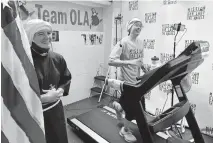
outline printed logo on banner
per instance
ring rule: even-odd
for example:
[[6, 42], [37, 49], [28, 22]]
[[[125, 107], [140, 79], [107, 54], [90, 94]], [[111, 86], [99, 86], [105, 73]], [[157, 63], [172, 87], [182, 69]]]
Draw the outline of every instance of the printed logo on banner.
[[172, 4], [176, 4], [177, 2], [177, 0], [163, 0], [163, 4], [165, 5]]
[[163, 112], [162, 109], [158, 108], [156, 108], [155, 112], [155, 116], [157, 116], [161, 114]]
[[167, 82], [164, 82], [160, 84], [159, 85], [159, 90], [165, 93], [170, 93], [170, 92], [172, 88], [172, 83], [169, 81], [165, 81]]
[[171, 35], [175, 35], [175, 31], [172, 27], [175, 25], [173, 24], [163, 24], [162, 27], [162, 35], [166, 35], [167, 36]]
[[209, 105], [213, 105], [213, 97], [212, 92], [210, 92], [209, 97]]
[[169, 61], [173, 59], [173, 54], [164, 53], [160, 53], [160, 61], [162, 64]]
[[136, 10], [138, 10], [138, 0], [133, 0], [135, 1], [129, 1], [129, 11]]
[[99, 34], [81, 34], [82, 38], [83, 36], [84, 44], [87, 45], [98, 45], [102, 44], [103, 38], [103, 34], [97, 35]]
[[154, 49], [155, 43], [155, 39], [144, 39], [143, 42], [143, 47], [146, 49]]
[[156, 23], [156, 14], [158, 13], [154, 12], [152, 13], [145, 13], [145, 23]]
[[203, 7], [196, 7], [188, 8], [187, 19], [188, 20], [198, 20], [206, 18], [205, 17], [205, 6], [201, 6]]
[[192, 110], [193, 114], [195, 114], [196, 110], [196, 104], [194, 104], [190, 103], [190, 106]]
[[[53, 11], [49, 12], [48, 10], [44, 9], [43, 10], [43, 5], [39, 4], [35, 4], [35, 8], [37, 8], [38, 14], [38, 18], [52, 23], [53, 24], [67, 24], [68, 18], [67, 13], [65, 12], [59, 12]], [[83, 24], [80, 20], [80, 11], [79, 9], [77, 13], [76, 10], [72, 9], [71, 8], [70, 15], [70, 21], [72, 25], [76, 25], [76, 23], [79, 25], [83, 25], [87, 24], [89, 27], [89, 22], [88, 13], [86, 10], [84, 14], [84, 19]], [[51, 12], [51, 16], [50, 14]]]
[[90, 25], [90, 29], [94, 26], [98, 26], [102, 21], [102, 19], [99, 19], [98, 14], [98, 12], [93, 8], [91, 10], [92, 12], [92, 16], [91, 17], [92, 21]]
[[199, 72], [192, 72], [191, 74], [192, 84], [199, 84]]
[[59, 31], [53, 31], [52, 34], [52, 41], [54, 42], [58, 42], [59, 40]]
[[151, 92], [150, 90], [149, 92], [144, 95], [145, 99], [150, 100]]

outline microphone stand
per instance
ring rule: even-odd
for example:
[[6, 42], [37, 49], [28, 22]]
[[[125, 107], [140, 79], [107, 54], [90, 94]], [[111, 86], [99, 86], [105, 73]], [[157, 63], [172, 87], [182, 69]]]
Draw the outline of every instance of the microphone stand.
[[[117, 30], [118, 22], [119, 20], [121, 25], [121, 21], [122, 17], [121, 14], [117, 14], [119, 15], [116, 17], [115, 16], [115, 20], [116, 24], [115, 22], [116, 26], [116, 31], [115, 44], [116, 45], [118, 41], [117, 39], [118, 39], [117, 33], [118, 29]], [[116, 77], [115, 77], [117, 81], [117, 66], [116, 68], [115, 75]], [[117, 90], [115, 90], [115, 96], [117, 99]], [[121, 46], [121, 45], [120, 44], [120, 46]]]
[[[177, 32], [174, 38], [174, 42], [173, 55], [173, 60], [175, 58], [176, 48], [176, 38], [180, 30], [181, 24], [180, 22], [178, 25]], [[171, 102], [171, 106], [175, 105], [174, 104], [174, 88], [172, 84], [172, 88], [171, 91], [172, 94], [171, 97], [172, 95], [171, 99], [172, 97]], [[182, 138], [181, 134], [178, 129], [177, 126], [178, 125], [174, 125], [176, 129], [177, 129], [180, 136]], [[171, 130], [173, 130], [173, 126], [171, 126]]]
[[[177, 32], [174, 38], [174, 42], [173, 55], [173, 60], [175, 58], [176, 46], [176, 38], [179, 32], [181, 27], [181, 23], [179, 23], [177, 28]], [[172, 85], [171, 94], [172, 92], [171, 106], [175, 105], [174, 104], [173, 101], [174, 103], [174, 89]]]

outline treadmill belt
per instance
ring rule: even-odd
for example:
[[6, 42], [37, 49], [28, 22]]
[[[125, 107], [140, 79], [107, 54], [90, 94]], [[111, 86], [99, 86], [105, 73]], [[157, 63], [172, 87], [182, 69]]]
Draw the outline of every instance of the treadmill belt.
[[106, 140], [113, 143], [124, 143], [125, 141], [119, 134], [119, 129], [117, 125], [118, 121], [113, 117], [108, 114], [115, 115], [110, 112], [102, 108], [98, 108], [84, 114], [81, 116], [77, 117], [77, 119], [83, 123]]
[[[126, 142], [119, 134], [120, 128], [116, 125], [118, 124], [118, 120], [116, 118], [115, 114], [103, 108], [98, 108], [83, 114], [75, 118], [78, 120], [95, 132], [100, 136], [106, 140], [111, 143], [126, 143]], [[137, 140], [138, 143], [142, 143], [141, 137], [138, 129], [137, 125], [133, 123], [126, 120], [125, 121], [125, 122], [129, 122], [129, 126], [133, 132], [134, 135], [136, 136]], [[166, 143], [166, 140], [156, 135], [154, 135], [154, 140], [157, 140], [157, 143]]]

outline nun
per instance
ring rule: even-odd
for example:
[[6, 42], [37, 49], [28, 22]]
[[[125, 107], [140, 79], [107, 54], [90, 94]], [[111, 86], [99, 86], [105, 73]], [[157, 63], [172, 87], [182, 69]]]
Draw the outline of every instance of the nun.
[[71, 80], [71, 74], [68, 68], [65, 60], [62, 55], [54, 52], [50, 49], [52, 45], [51, 42], [52, 26], [48, 22], [38, 19], [33, 19], [26, 22], [24, 26], [29, 42], [31, 49], [35, 70], [36, 71], [39, 84], [41, 101], [43, 106], [43, 110], [45, 130], [45, 134], [47, 143], [68, 143], [67, 133], [66, 128], [66, 124], [63, 107], [62, 102], [60, 99], [63, 96], [68, 96]]

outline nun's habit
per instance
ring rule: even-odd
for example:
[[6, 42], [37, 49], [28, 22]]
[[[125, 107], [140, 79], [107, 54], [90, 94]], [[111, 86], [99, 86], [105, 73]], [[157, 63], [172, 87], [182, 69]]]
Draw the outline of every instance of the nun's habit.
[[[66, 62], [62, 56], [49, 50], [50, 49], [45, 49], [40, 47], [33, 42], [33, 38], [35, 33], [41, 30], [47, 29], [51, 31], [52, 31], [52, 27], [49, 23], [42, 20], [41, 20], [36, 19], [28, 21], [25, 25], [25, 29], [31, 46], [32, 55], [34, 63], [34, 65], [37, 75], [39, 83], [40, 89], [40, 94], [44, 94], [42, 90], [48, 90], [52, 88], [50, 87], [55, 87], [56, 89], [60, 88], [64, 89], [64, 93], [63, 96], [69, 95], [68, 94], [69, 90], [71, 81], [71, 74], [67, 67]], [[64, 114], [63, 106], [61, 100], [59, 100], [51, 103], [43, 104], [44, 114], [45, 134], [47, 142], [48, 143], [68, 143], [66, 128], [66, 124]]]

